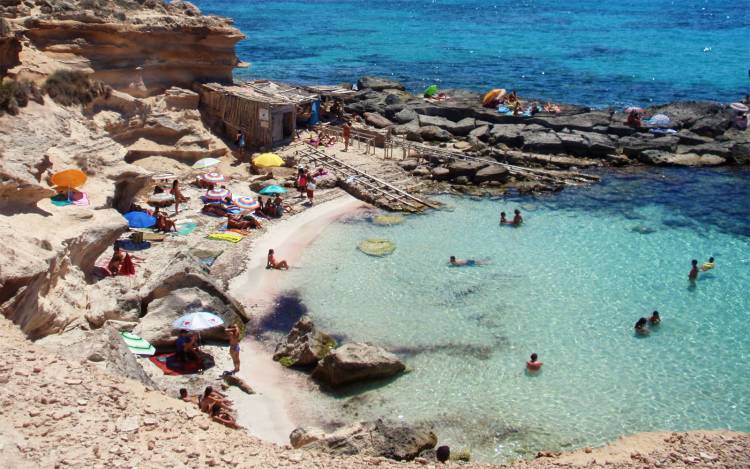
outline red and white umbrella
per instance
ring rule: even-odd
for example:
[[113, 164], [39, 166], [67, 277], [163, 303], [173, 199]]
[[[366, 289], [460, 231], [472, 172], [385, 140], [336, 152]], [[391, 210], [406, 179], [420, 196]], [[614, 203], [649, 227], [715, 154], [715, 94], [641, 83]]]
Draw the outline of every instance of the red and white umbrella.
[[750, 109], [747, 105], [744, 104], [739, 102], [735, 102], [730, 105], [731, 108], [736, 111], [741, 113], [748, 112]]
[[218, 183], [223, 182], [225, 181], [225, 177], [221, 174], [217, 172], [210, 172], [201, 176], [204, 181], [210, 183]]
[[217, 201], [221, 201], [227, 198], [227, 197], [231, 197], [231, 192], [227, 189], [220, 188], [216, 189], [212, 189], [207, 191], [204, 198], [207, 200]]
[[181, 330], [198, 331], [221, 326], [225, 323], [220, 317], [210, 312], [201, 311], [199, 312], [190, 313], [181, 317], [173, 322], [173, 328]]
[[247, 196], [239, 197], [234, 199], [235, 205], [243, 209], [248, 210], [254, 210], [260, 207], [259, 202], [255, 198]]

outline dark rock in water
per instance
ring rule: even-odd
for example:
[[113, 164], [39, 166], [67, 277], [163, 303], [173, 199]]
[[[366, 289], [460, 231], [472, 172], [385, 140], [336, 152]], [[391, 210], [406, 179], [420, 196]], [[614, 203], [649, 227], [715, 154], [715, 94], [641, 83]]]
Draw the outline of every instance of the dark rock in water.
[[655, 233], [657, 230], [653, 228], [641, 226], [636, 226], [631, 228], [631, 231], [637, 233], [646, 235], [649, 234]]
[[357, 86], [360, 90], [369, 89], [377, 91], [381, 91], [389, 89], [405, 91], [405, 86], [399, 82], [381, 77], [365, 76], [358, 80]]
[[[428, 126], [424, 127], [421, 127], [419, 131], [421, 138], [427, 141], [448, 141], [452, 139], [452, 135], [447, 131], [436, 126]], [[407, 134], [407, 137], [411, 134]]]
[[479, 170], [488, 166], [488, 163], [469, 161], [456, 161], [448, 165], [448, 169], [452, 178], [462, 176], [466, 176], [473, 177]]
[[524, 139], [521, 133], [524, 127], [523, 125], [517, 124], [495, 124], [490, 131], [490, 142], [497, 144], [504, 144], [508, 146], [517, 148], [522, 146], [524, 143]]
[[715, 166], [724, 164], [726, 160], [720, 156], [707, 154], [701, 155], [694, 153], [689, 153], [675, 154], [670, 152], [666, 152], [658, 150], [645, 150], [639, 154], [638, 159], [643, 162], [652, 165], [675, 166]]
[[405, 370], [405, 366], [394, 354], [373, 345], [362, 343], [348, 343], [332, 351], [319, 362], [312, 374], [313, 378], [334, 388], [349, 384], [387, 378], [399, 374]]
[[385, 128], [393, 125], [393, 123], [389, 120], [383, 116], [379, 114], [368, 112], [364, 113], [365, 120], [368, 124], [373, 126], [379, 129]]
[[496, 165], [492, 165], [487, 167], [483, 168], [476, 172], [473, 179], [475, 183], [479, 184], [479, 183], [492, 181], [497, 182], [505, 182], [509, 178], [510, 174], [508, 169], [502, 166]]
[[318, 428], [297, 428], [290, 435], [290, 442], [292, 447], [310, 449], [338, 455], [356, 455], [387, 458], [399, 461], [411, 461], [423, 451], [434, 448], [437, 443], [437, 437], [430, 427], [422, 425], [410, 425], [406, 423], [379, 419], [375, 421], [355, 423], [327, 434]]
[[562, 142], [558, 135], [553, 132], [531, 132], [529, 133], [523, 132], [523, 150], [535, 153], [549, 154], [552, 153], [561, 153], [565, 150]]
[[419, 115], [412, 109], [405, 107], [393, 115], [393, 120], [399, 124], [403, 124], [417, 120], [417, 124]]
[[399, 166], [403, 169], [407, 171], [412, 171], [417, 168], [418, 164], [417, 160], [411, 159], [406, 159], [408, 160], [403, 160], [398, 163]]
[[439, 181], [446, 180], [450, 178], [450, 171], [448, 168], [442, 167], [437, 167], [433, 169], [432, 168], [431, 174], [432, 172], [432, 178]]
[[732, 164], [741, 165], [746, 165], [750, 164], [750, 143], [739, 143], [732, 146], [730, 155], [728, 159]]
[[731, 126], [731, 114], [725, 111], [714, 115], [706, 116], [702, 117], [695, 122], [690, 128], [691, 131], [697, 134], [710, 137], [715, 137], [724, 133]]
[[291, 291], [283, 294], [277, 297], [271, 314], [262, 316], [262, 320], [254, 327], [259, 331], [267, 331], [267, 330], [279, 332], [286, 334], [308, 311], [308, 309], [302, 300], [298, 291]]
[[679, 145], [699, 145], [704, 143], [708, 143], [712, 142], [712, 139], [704, 136], [701, 136], [687, 129], [682, 129], [676, 134], [679, 140]]
[[308, 366], [316, 364], [320, 360], [324, 358], [336, 345], [336, 341], [330, 336], [318, 330], [313, 323], [308, 317], [302, 317], [294, 326], [287, 336], [277, 345], [273, 358], [276, 361], [284, 360], [283, 366]]

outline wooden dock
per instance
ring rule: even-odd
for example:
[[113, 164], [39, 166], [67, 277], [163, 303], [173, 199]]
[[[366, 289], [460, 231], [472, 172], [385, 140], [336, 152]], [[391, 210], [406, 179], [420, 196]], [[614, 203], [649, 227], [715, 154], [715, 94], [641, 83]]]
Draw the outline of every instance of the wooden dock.
[[438, 204], [416, 196], [409, 192], [420, 186], [418, 182], [400, 172], [384, 170], [376, 167], [357, 167], [345, 161], [340, 157], [333, 156], [309, 145], [305, 145], [294, 153], [300, 162], [324, 168], [339, 178], [340, 184], [347, 192], [360, 199], [384, 209], [395, 211], [420, 212], [428, 208], [439, 208]]

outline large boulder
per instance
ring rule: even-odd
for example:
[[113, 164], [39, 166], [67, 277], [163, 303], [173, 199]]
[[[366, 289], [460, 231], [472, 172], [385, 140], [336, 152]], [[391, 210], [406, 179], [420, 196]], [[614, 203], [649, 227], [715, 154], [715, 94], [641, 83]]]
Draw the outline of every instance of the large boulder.
[[525, 126], [518, 124], [495, 124], [490, 131], [490, 142], [494, 144], [503, 144], [513, 148], [521, 147], [524, 143], [524, 139], [521, 132]]
[[538, 124], [550, 129], [557, 130], [561, 130], [565, 128], [573, 130], [589, 131], [593, 131], [594, 127], [601, 126], [607, 127], [610, 123], [610, 114], [607, 112], [596, 111], [592, 112], [570, 115], [563, 115], [543, 116], [530, 118], [528, 122]]
[[643, 151], [650, 150], [658, 150], [664, 152], [675, 152], [679, 139], [675, 136], [666, 136], [655, 138], [649, 134], [640, 134], [636, 136], [624, 137], [619, 140], [619, 143], [622, 147], [624, 154], [629, 157], [638, 157]]
[[197, 109], [199, 104], [199, 94], [190, 90], [174, 87], [173, 87], [165, 91], [164, 97], [167, 107], [174, 110]]
[[[222, 318], [225, 325], [237, 323], [241, 321], [239, 313], [229, 304], [225, 303], [222, 299], [196, 287], [190, 287], [172, 290], [167, 295], [151, 301], [148, 305], [146, 314], [135, 328], [133, 332], [156, 346], [167, 346], [172, 344], [176, 338], [172, 323], [184, 314], [197, 311], [209, 311]], [[215, 340], [227, 340], [226, 335], [222, 327], [201, 331], [201, 335], [204, 339]]]
[[730, 155], [728, 159], [732, 164], [741, 165], [746, 165], [750, 164], [750, 143], [737, 143], [732, 146]]
[[319, 362], [312, 374], [313, 378], [332, 387], [340, 387], [348, 384], [386, 378], [399, 374], [405, 370], [405, 365], [399, 360], [397, 356], [379, 347], [364, 343], [349, 343], [332, 351]]
[[[436, 126], [426, 126], [419, 129], [419, 135], [423, 140], [428, 141], [448, 141], [452, 139], [452, 135], [447, 131]], [[407, 134], [408, 139], [410, 134]]]
[[448, 180], [450, 177], [450, 173], [451, 173], [449, 169], [444, 167], [437, 167], [432, 169], [431, 173], [434, 180], [441, 181]]
[[690, 127], [691, 131], [699, 135], [710, 137], [715, 137], [724, 133], [731, 126], [731, 113], [724, 111], [726, 112], [719, 112], [715, 114], [701, 117]]
[[721, 143], [706, 143], [690, 147], [690, 152], [702, 155], [703, 154], [711, 154], [719, 156], [725, 158], [729, 156], [731, 152], [730, 145]]
[[450, 120], [443, 117], [438, 116], [420, 115], [419, 118], [420, 126], [424, 127], [429, 126], [435, 126], [445, 130], [452, 133], [456, 127], [456, 123]]
[[392, 127], [393, 134], [398, 135], [407, 135], [411, 132], [418, 135], [420, 130], [420, 127], [417, 119], [409, 122], [405, 124], [397, 125]]
[[695, 153], [688, 153], [676, 154], [659, 150], [645, 150], [638, 155], [638, 160], [649, 165], [670, 166], [717, 166], [725, 163], [725, 159], [715, 155], [699, 155]]
[[484, 182], [505, 182], [510, 175], [509, 170], [505, 167], [498, 165], [491, 165], [477, 171], [473, 178], [474, 182], [478, 184]]
[[418, 115], [413, 109], [405, 107], [393, 115], [393, 121], [400, 124], [404, 124], [418, 119]]
[[586, 156], [599, 157], [603, 157], [617, 153], [616, 152], [616, 145], [614, 141], [606, 135], [592, 132], [573, 132], [583, 136], [588, 140], [589, 144]]
[[375, 457], [383, 457], [400, 461], [409, 461], [415, 458], [423, 451], [434, 448], [437, 443], [437, 437], [432, 429], [421, 425], [410, 425], [406, 423], [379, 419], [375, 421], [354, 423], [339, 429], [332, 433], [328, 434], [317, 428], [297, 428], [290, 434], [290, 443], [295, 448], [303, 447], [309, 449], [336, 455], [355, 455]]
[[455, 123], [452, 133], [458, 136], [467, 136], [470, 132], [476, 128], [476, 119], [469, 117], [467, 117]]
[[386, 78], [369, 76], [364, 76], [358, 80], [357, 85], [358, 89], [361, 90], [370, 89], [375, 91], [392, 90], [399, 90], [404, 91], [405, 87], [402, 83], [392, 80]]
[[455, 178], [461, 176], [473, 177], [479, 170], [488, 166], [488, 163], [469, 161], [456, 161], [449, 164], [448, 168], [450, 172], [450, 177]]
[[714, 140], [709, 137], [701, 136], [687, 129], [682, 129], [676, 134], [679, 139], [679, 145], [699, 145], [705, 143], [709, 143]]
[[308, 366], [313, 365], [326, 356], [332, 348], [336, 346], [336, 342], [333, 338], [317, 329], [311, 320], [307, 317], [303, 317], [294, 325], [288, 336], [281, 341], [277, 346], [273, 357], [274, 361], [279, 361], [286, 366]]
[[481, 141], [486, 142], [490, 135], [490, 127], [487, 125], [483, 125], [478, 127], [477, 127], [470, 131], [468, 135], [471, 140], [473, 138]]
[[556, 153], [562, 153], [565, 148], [560, 138], [553, 132], [523, 132], [523, 150], [535, 153], [547, 154]]
[[366, 123], [375, 127], [379, 129], [385, 128], [393, 125], [393, 123], [385, 117], [379, 114], [370, 112], [365, 112], [364, 116]]
[[651, 107], [646, 110], [648, 115], [661, 114], [667, 115], [678, 127], [683, 128], [691, 127], [702, 118], [720, 113], [724, 110], [723, 106], [714, 102], [700, 102], [680, 101]]
[[566, 153], [577, 156], [584, 156], [588, 155], [591, 145], [588, 139], [583, 135], [575, 133], [569, 133], [559, 132], [557, 135], [561, 142]]

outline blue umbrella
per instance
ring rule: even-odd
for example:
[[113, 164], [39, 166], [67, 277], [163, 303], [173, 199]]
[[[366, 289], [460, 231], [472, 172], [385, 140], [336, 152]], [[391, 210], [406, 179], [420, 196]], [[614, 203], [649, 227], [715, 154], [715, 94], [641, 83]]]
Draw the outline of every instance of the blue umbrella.
[[156, 218], [144, 212], [136, 211], [132, 211], [134, 212], [129, 212], [124, 215], [128, 222], [130, 228], [146, 228], [154, 226], [156, 223]]
[[271, 195], [285, 193], [287, 192], [287, 190], [277, 185], [271, 185], [266, 187], [259, 191], [259, 194], [264, 195]]

